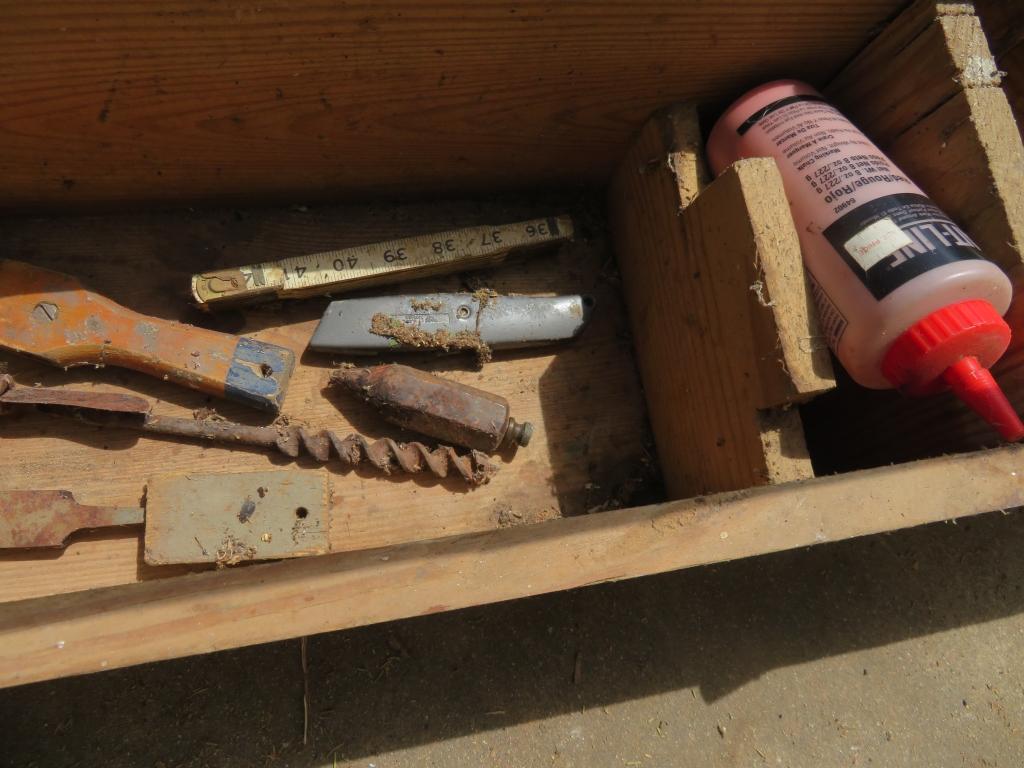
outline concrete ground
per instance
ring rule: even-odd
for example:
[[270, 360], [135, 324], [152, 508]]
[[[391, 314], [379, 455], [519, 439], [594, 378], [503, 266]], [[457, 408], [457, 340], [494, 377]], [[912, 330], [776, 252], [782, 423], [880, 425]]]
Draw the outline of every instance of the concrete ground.
[[349, 766], [393, 768], [412, 766], [762, 766], [1019, 766], [1024, 764], [1024, 514], [993, 514], [975, 519], [532, 599], [308, 638], [309, 744], [302, 745], [304, 685], [298, 640], [19, 688], [0, 693], [0, 761], [11, 766], [154, 766]]

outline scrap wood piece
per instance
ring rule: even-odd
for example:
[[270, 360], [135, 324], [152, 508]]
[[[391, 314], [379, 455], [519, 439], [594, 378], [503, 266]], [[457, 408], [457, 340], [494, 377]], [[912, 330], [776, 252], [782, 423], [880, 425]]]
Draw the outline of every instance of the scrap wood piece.
[[146, 489], [145, 562], [150, 565], [213, 562], [222, 567], [253, 560], [287, 558], [323, 554], [329, 551], [330, 483], [326, 473], [291, 470], [265, 472], [159, 475], [149, 478]]
[[827, 348], [817, 324], [796, 233], [777, 168], [770, 159], [741, 160], [706, 188], [699, 128], [694, 108], [680, 105], [650, 118], [614, 176], [608, 197], [612, 228], [658, 452], [670, 496], [680, 497], [812, 476], [797, 409], [787, 408], [835, 385]]

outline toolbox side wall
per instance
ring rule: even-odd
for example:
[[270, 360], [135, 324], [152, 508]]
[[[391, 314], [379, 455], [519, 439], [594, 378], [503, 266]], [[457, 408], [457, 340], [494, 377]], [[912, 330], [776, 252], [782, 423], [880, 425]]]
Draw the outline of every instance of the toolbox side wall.
[[183, 0], [144, 4], [4, 0], [0, 58], [0, 208], [50, 208], [223, 198], [276, 200], [291, 203], [377, 193], [413, 198], [431, 191], [476, 191], [539, 185], [604, 182], [635, 131], [653, 109], [676, 100], [721, 100], [768, 76], [803, 76], [819, 83], [841, 66], [902, 3], [897, 0], [823, 0], [815, 4], [786, 0], [737, 5], [684, 0], [626, 3], [465, 0], [444, 4], [396, 0], [372, 5], [274, 0], [254, 4]]

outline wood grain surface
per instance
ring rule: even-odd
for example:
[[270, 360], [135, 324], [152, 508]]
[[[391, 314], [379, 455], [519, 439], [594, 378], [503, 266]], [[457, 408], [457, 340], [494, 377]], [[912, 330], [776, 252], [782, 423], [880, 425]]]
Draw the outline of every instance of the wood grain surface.
[[1024, 121], [1024, 4], [1005, 0], [975, 0], [974, 4], [1000, 70], [1006, 73], [1004, 87], [1018, 122]]
[[834, 541], [1024, 505], [1023, 447], [1008, 448], [658, 505], [620, 510], [527, 526], [370, 551], [292, 560], [70, 595], [62, 595], [0, 606], [0, 686], [10, 686], [449, 610]]
[[[626, 505], [651, 475], [644, 407], [599, 206], [586, 199], [536, 199], [525, 202], [238, 210], [10, 221], [5, 224], [0, 254], [75, 273], [93, 287], [132, 309], [170, 319], [191, 321], [286, 344], [301, 353], [328, 300], [323, 298], [209, 315], [188, 308], [189, 275], [199, 269], [245, 263], [455, 226], [517, 220], [553, 212], [574, 214], [581, 233], [574, 244], [513, 259], [498, 269], [416, 283], [417, 289], [453, 290], [483, 284], [501, 292], [590, 293], [597, 299], [592, 323], [575, 343], [499, 355], [479, 372], [469, 357], [411, 358], [419, 365], [509, 398], [513, 418], [533, 422], [537, 431], [529, 447], [496, 458], [502, 469], [491, 483], [473, 491], [455, 479], [440, 481], [427, 475], [379, 477], [367, 470], [347, 471], [337, 463], [326, 465], [333, 478], [332, 550], [349, 551], [511, 525]], [[292, 464], [283, 456], [106, 430], [35, 413], [0, 417], [0, 489], [70, 489], [82, 504], [138, 505], [146, 479], [153, 474], [241, 471], [318, 466], [307, 458]], [[181, 568], [143, 566], [137, 535], [98, 531], [73, 540], [61, 555], [13, 552], [0, 555], [0, 602], [179, 574]], [[268, 416], [125, 370], [81, 368], [64, 371], [0, 353], [18, 383], [135, 392], [154, 402], [157, 414], [188, 416], [196, 409], [211, 407], [230, 420], [265, 423]], [[301, 356], [282, 411], [294, 420], [348, 434], [404, 437], [348, 394], [324, 389], [332, 365], [342, 359], [306, 353]]]
[[366, 192], [422, 196], [424, 188], [493, 190], [513, 186], [604, 181], [635, 130], [653, 109], [671, 101], [721, 99], [771, 76], [805, 76], [819, 83], [840, 67], [901, 4], [900, 0], [774, 0], [742, 4], [657, 0], [636, 2], [464, 0], [442, 3], [391, 0], [375, 3], [173, 0], [146, 3], [3, 0], [0, 39], [0, 207], [52, 207], [230, 196], [293, 202]]
[[609, 191], [609, 212], [653, 428], [667, 490], [673, 499], [813, 476], [796, 409], [760, 415], [760, 411], [794, 403], [834, 386], [831, 367], [812, 312], [796, 233], [775, 163], [766, 159], [742, 160], [706, 187], [699, 127], [695, 110], [681, 105], [654, 115], [644, 128], [619, 166]]

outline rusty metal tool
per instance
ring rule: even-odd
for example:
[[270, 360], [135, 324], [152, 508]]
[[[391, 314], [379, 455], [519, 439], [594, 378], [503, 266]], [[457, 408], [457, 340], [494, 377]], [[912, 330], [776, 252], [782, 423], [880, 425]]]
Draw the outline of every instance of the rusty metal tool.
[[383, 352], [433, 350], [446, 352], [469, 350], [518, 348], [549, 344], [579, 336], [589, 319], [594, 302], [590, 296], [572, 295], [549, 297], [501, 296], [488, 292], [471, 293], [441, 293], [357, 298], [334, 301], [327, 308], [309, 343], [310, 350], [356, 354], [378, 354]]
[[89, 290], [71, 276], [13, 260], [0, 260], [0, 346], [44, 360], [59, 367], [112, 365], [132, 369], [197, 390], [275, 412], [279, 410], [296, 360], [293, 350], [247, 337], [234, 336], [139, 314]]
[[484, 225], [410, 237], [295, 257], [283, 260], [220, 270], [194, 275], [191, 284], [193, 297], [200, 308], [211, 309], [223, 304], [264, 301], [341, 293], [348, 290], [489, 266], [499, 263], [514, 251], [571, 240], [573, 236], [573, 222], [567, 215], [498, 225]]
[[288, 470], [222, 474], [155, 476], [146, 483], [146, 507], [98, 507], [79, 504], [67, 490], [28, 490], [0, 491], [0, 548], [62, 548], [71, 534], [79, 530], [144, 524], [144, 561], [150, 565], [211, 562], [229, 566], [247, 560], [287, 558], [329, 552], [329, 514], [330, 496], [328, 480], [322, 473]]
[[29, 548], [62, 547], [69, 536], [78, 530], [143, 524], [146, 511], [137, 507], [106, 507], [88, 506], [77, 503], [70, 492], [65, 490], [14, 490], [0, 492], [0, 548]]
[[392, 423], [440, 440], [487, 453], [493, 453], [505, 447], [528, 445], [534, 429], [530, 422], [518, 423], [510, 417], [510, 407], [506, 398], [402, 365], [390, 364], [366, 368], [344, 367], [332, 373], [330, 382], [346, 387], [375, 408], [381, 416]]
[[191, 439], [206, 440], [232, 445], [254, 446], [276, 450], [291, 458], [297, 458], [304, 451], [320, 462], [328, 462], [333, 452], [343, 464], [355, 467], [365, 462], [385, 475], [397, 470], [409, 473], [427, 472], [444, 479], [452, 470], [471, 486], [485, 484], [498, 468], [481, 452], [474, 450], [464, 455], [445, 445], [430, 448], [419, 442], [402, 443], [389, 439], [371, 441], [361, 435], [353, 434], [343, 438], [330, 431], [314, 431], [295, 425], [249, 426], [226, 421], [159, 416], [152, 414], [150, 404], [141, 397], [116, 393], [99, 393], [51, 388], [17, 387], [10, 376], [0, 374], [0, 412], [13, 407], [32, 407], [43, 411], [74, 416], [86, 423]]

